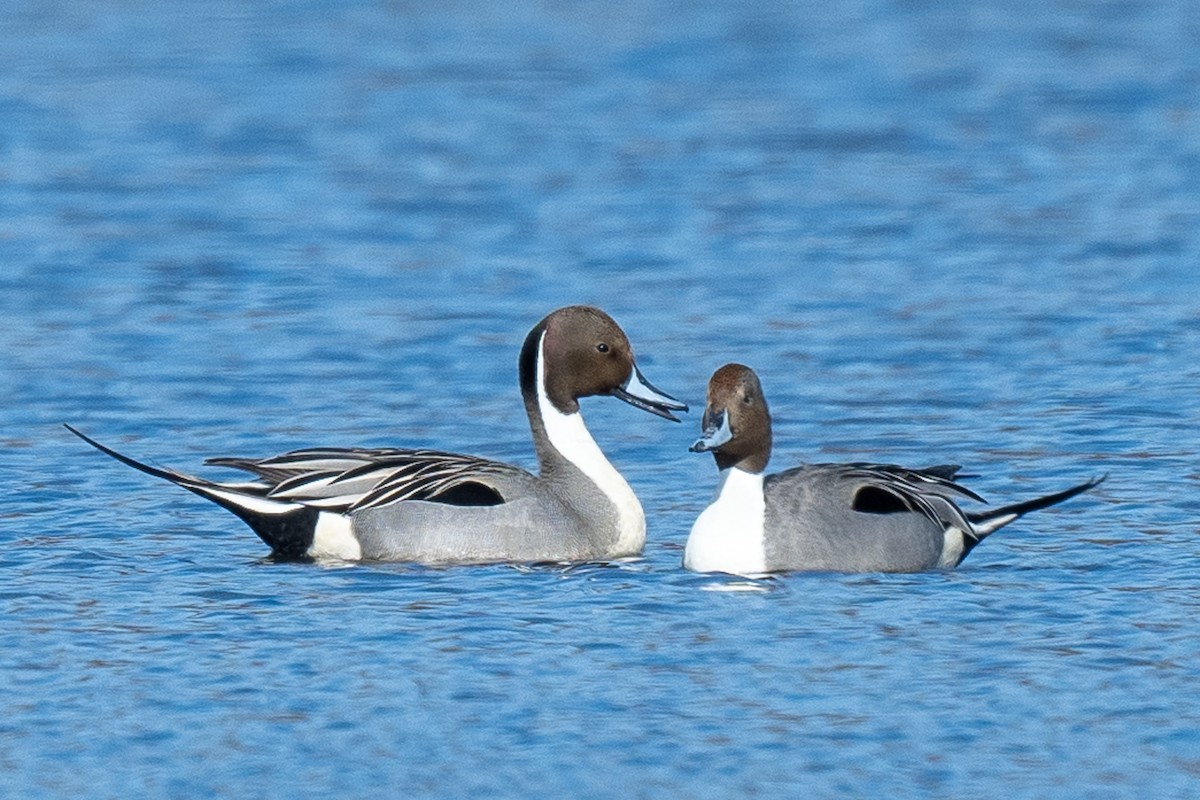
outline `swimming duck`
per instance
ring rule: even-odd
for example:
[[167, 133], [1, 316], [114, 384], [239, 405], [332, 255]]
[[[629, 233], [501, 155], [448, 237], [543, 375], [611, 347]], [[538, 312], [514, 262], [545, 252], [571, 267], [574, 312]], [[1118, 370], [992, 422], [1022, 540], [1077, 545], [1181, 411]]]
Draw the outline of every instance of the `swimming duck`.
[[630, 486], [605, 457], [584, 425], [578, 400], [586, 396], [609, 395], [666, 419], [679, 421], [672, 411], [687, 411], [687, 406], [653, 387], [638, 370], [627, 335], [610, 316], [595, 307], [570, 306], [553, 311], [529, 331], [519, 356], [519, 382], [539, 464], [539, 474], [479, 457], [425, 449], [311, 448], [262, 459], [220, 457], [205, 463], [251, 472], [252, 481], [218, 482], [144, 464], [103, 445], [68, 425], [68, 429], [101, 451], [138, 470], [169, 481], [227, 508], [250, 526], [278, 558], [405, 561], [435, 564], [602, 560], [638, 555], [646, 540], [644, 511]]
[[712, 452], [721, 476], [716, 499], [697, 517], [685, 546], [684, 566], [690, 570], [748, 575], [797, 570], [861, 572], [908, 572], [957, 566], [982, 539], [1029, 512], [1057, 504], [1096, 486], [1103, 478], [1091, 480], [1054, 494], [982, 512], [963, 512], [956, 503], [963, 498], [983, 502], [980, 496], [955, 481], [959, 466], [943, 465], [917, 469], [868, 463], [808, 464], [765, 476], [772, 447], [771, 417], [760, 382], [752, 368], [728, 363], [715, 372], [709, 382], [701, 436], [690, 448], [694, 452]]

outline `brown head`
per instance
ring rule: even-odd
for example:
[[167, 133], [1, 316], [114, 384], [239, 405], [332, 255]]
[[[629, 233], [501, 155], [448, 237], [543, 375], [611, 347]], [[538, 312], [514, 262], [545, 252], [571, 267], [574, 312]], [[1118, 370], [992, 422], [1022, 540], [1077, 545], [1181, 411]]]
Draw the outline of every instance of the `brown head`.
[[537, 403], [539, 368], [543, 371], [546, 398], [560, 413], [569, 414], [579, 411], [578, 398], [596, 395], [612, 395], [642, 409], [674, 421], [679, 421], [671, 410], [687, 410], [687, 406], [653, 387], [638, 371], [628, 338], [618, 324], [602, 310], [588, 306], [568, 306], [554, 311], [535, 326], [527, 336], [520, 355], [520, 377], [522, 392], [527, 402]]
[[702, 436], [689, 448], [693, 452], [712, 452], [720, 470], [736, 466], [745, 472], [760, 473], [764, 471], [770, 458], [772, 439], [770, 414], [759, 379], [751, 368], [738, 364], [726, 364], [717, 370], [709, 380], [706, 406], [702, 421]]

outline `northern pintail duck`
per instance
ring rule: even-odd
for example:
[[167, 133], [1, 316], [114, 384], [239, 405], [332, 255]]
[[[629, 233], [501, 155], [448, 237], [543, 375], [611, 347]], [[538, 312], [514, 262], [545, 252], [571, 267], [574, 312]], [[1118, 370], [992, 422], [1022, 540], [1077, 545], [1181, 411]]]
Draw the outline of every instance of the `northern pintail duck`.
[[1054, 494], [982, 512], [963, 512], [955, 502], [963, 498], [983, 502], [981, 497], [954, 481], [960, 467], [947, 465], [916, 469], [864, 463], [810, 464], [764, 476], [772, 446], [771, 419], [760, 381], [752, 369], [738, 364], [726, 364], [710, 378], [702, 424], [703, 435], [689, 449], [714, 454], [721, 480], [716, 499], [701, 513], [691, 529], [684, 553], [684, 566], [694, 571], [750, 575], [790, 570], [908, 572], [957, 566], [982, 539], [1025, 514], [1058, 503], [1096, 486], [1104, 478], [1094, 479]]
[[670, 412], [688, 407], [653, 387], [639, 372], [627, 336], [612, 318], [595, 307], [573, 306], [555, 310], [528, 332], [519, 356], [519, 382], [541, 471], [536, 475], [517, 467], [472, 456], [422, 449], [319, 448], [299, 450], [266, 459], [212, 458], [205, 463], [242, 470], [257, 476], [251, 481], [220, 483], [137, 462], [66, 426], [97, 449], [134, 468], [169, 481], [217, 503], [244, 520], [278, 557], [390, 560], [441, 564], [597, 560], [638, 555], [646, 540], [644, 511], [629, 485], [605, 457], [584, 425], [578, 400], [586, 396], [610, 395], [669, 420], [680, 421]]

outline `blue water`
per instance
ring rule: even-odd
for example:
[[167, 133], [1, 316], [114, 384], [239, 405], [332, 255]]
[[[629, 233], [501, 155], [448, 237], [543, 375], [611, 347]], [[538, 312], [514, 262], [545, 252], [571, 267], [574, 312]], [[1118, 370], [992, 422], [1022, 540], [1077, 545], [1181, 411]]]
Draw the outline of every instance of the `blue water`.
[[[7, 797], [841, 797], [845, 796], [1188, 797], [1200, 793], [1200, 16], [1192, 2], [611, 3], [593, 8], [549, 3], [130, 2], [101, 4], [6, 2], [0, 33], [0, 665], [0, 794]], [[190, 471], [212, 455], [267, 455], [305, 445], [429, 445], [534, 465], [516, 382], [516, 353], [526, 331], [551, 308], [576, 301], [602, 305], [628, 330], [647, 378], [695, 406], [680, 427], [603, 398], [584, 403], [591, 431], [643, 499], [650, 527], [643, 560], [568, 568], [276, 565], [250, 531], [222, 510], [99, 456], [58, 426], [66, 421], [134, 455]], [[987, 498], [1003, 503], [1109, 472], [1100, 490], [1019, 522], [983, 543], [956, 572], [900, 576], [792, 575], [759, 582], [686, 574], [678, 566], [688, 528], [715, 486], [712, 460], [688, 454], [709, 373], [735, 358], [758, 369], [777, 417], [775, 468], [805, 459], [964, 463]]]

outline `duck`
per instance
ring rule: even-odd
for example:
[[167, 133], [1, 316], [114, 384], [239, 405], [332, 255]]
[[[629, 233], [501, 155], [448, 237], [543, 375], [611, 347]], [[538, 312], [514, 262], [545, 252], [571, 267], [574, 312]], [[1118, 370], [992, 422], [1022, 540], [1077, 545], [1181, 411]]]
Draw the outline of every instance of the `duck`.
[[1094, 478], [1053, 494], [984, 511], [963, 511], [958, 503], [965, 500], [984, 502], [981, 496], [956, 481], [962, 467], [949, 464], [919, 468], [867, 463], [812, 463], [765, 475], [773, 444], [770, 413], [760, 380], [752, 368], [732, 362], [717, 369], [709, 381], [700, 438], [688, 449], [713, 454], [720, 477], [715, 499], [695, 519], [685, 545], [683, 563], [687, 570], [749, 576], [792, 571], [869, 572], [914, 572], [957, 567], [983, 539], [1027, 513], [1057, 504], [1096, 487], [1105, 477]]
[[574, 305], [557, 309], [538, 322], [525, 337], [518, 359], [519, 384], [538, 463], [538, 473], [477, 456], [419, 448], [315, 447], [265, 458], [215, 457], [204, 463], [250, 473], [250, 480], [216, 481], [146, 464], [114, 450], [67, 424], [67, 429], [103, 453], [139, 471], [173, 483], [223, 507], [244, 521], [280, 560], [393, 561], [438, 565], [519, 562], [580, 562], [613, 560], [640, 555], [645, 543], [645, 514], [631, 487], [607, 459], [583, 423], [579, 400], [591, 396], [611, 396], [664, 419], [679, 422], [673, 411], [686, 412], [688, 406], [654, 387], [640, 372], [626, 333], [607, 313], [593, 306]]

